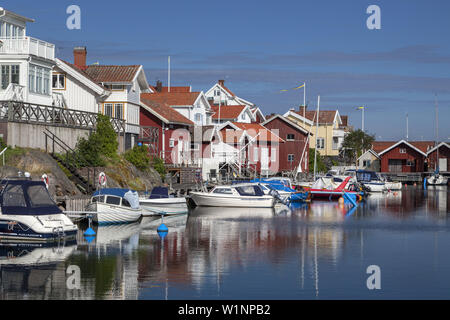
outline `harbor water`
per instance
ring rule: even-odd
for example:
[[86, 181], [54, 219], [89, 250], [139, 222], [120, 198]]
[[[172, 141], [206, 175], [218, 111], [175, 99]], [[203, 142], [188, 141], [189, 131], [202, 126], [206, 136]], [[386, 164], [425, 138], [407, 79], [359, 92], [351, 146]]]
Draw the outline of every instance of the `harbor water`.
[[139, 299], [146, 300], [237, 299], [274, 300], [321, 299], [450, 299], [450, 226], [449, 211], [450, 195], [448, 187], [406, 187], [402, 191], [371, 195], [355, 208], [328, 201], [315, 201], [290, 207], [280, 206], [274, 209], [249, 209], [197, 208], [184, 215], [165, 217], [163, 222], [169, 229], [167, 235], [157, 233], [162, 222], [160, 217], [147, 217], [135, 224], [94, 227], [96, 237], [88, 238], [83, 236], [88, 224], [81, 224], [77, 240], [71, 243], [59, 243], [51, 246], [31, 245], [1, 245], [0, 250], [0, 299]]

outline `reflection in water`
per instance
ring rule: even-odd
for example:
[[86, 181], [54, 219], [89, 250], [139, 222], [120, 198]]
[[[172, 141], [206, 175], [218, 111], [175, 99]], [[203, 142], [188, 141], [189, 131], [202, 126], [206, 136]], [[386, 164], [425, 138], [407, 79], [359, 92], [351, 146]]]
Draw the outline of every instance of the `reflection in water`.
[[[187, 215], [145, 218], [139, 223], [125, 225], [96, 227], [96, 237], [89, 241], [82, 236], [87, 226], [82, 225], [76, 244], [66, 244], [54, 247], [0, 247], [1, 299], [222, 299], [384, 298], [417, 297], [445, 297], [443, 289], [450, 291], [445, 270], [450, 266], [447, 253], [450, 248], [447, 217], [449, 192], [446, 187], [422, 189], [409, 187], [398, 192], [374, 194], [352, 211], [348, 206], [340, 206], [337, 202], [315, 201], [309, 204], [296, 204], [292, 207], [278, 206], [274, 209], [196, 208]], [[392, 288], [377, 297], [365, 287], [367, 265], [378, 264], [385, 270], [383, 282]], [[80, 289], [68, 289], [66, 269], [73, 264], [81, 269]], [[423, 283], [417, 285], [421, 290], [408, 290], [410, 276], [424, 278]], [[158, 235], [157, 228], [163, 222], [169, 227], [169, 233], [163, 238]]]

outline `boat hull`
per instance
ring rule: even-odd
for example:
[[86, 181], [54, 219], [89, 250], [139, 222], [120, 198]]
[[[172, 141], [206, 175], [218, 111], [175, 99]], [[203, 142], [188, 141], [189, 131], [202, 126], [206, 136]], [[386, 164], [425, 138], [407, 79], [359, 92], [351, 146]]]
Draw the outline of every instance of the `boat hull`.
[[174, 198], [152, 199], [140, 199], [140, 204], [142, 208], [142, 216], [150, 216], [162, 214], [166, 215], [170, 215], [186, 213], [188, 209], [185, 197], [181, 198]]
[[362, 184], [370, 190], [370, 192], [382, 192], [386, 190], [385, 183], [383, 182], [365, 182]]
[[92, 203], [87, 206], [86, 211], [93, 212], [93, 222], [100, 225], [116, 224], [129, 223], [135, 222], [141, 218], [142, 214], [142, 209], [138, 209], [126, 208], [122, 206], [119, 206], [102, 203]]
[[57, 214], [36, 216], [14, 215], [0, 215], [0, 242], [49, 242], [58, 240], [75, 238], [78, 231], [78, 227], [70, 221], [68, 217], [61, 213], [62, 214]]
[[257, 208], [270, 208], [274, 207], [275, 199], [271, 196], [234, 196], [218, 195], [207, 193], [199, 193], [193, 192], [190, 194], [190, 198], [197, 206], [214, 207], [218, 207]]
[[[338, 199], [344, 195], [343, 191], [324, 190], [318, 189], [312, 189], [308, 192], [310, 192], [312, 198], [333, 199]], [[348, 194], [361, 195], [361, 193], [360, 192], [350, 191], [346, 191], [344, 192]]]

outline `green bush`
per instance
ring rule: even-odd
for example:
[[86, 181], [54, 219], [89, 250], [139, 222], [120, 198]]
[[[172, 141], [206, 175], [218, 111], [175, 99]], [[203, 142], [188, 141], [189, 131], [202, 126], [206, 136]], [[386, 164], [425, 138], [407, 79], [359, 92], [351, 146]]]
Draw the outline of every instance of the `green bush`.
[[[317, 173], [321, 172], [326, 173], [328, 170], [323, 157], [321, 156], [319, 151], [317, 151], [316, 164], [316, 171]], [[315, 149], [311, 148], [309, 150], [309, 170], [312, 174], [314, 171], [314, 165]]]
[[159, 173], [163, 179], [166, 173], [165, 165], [164, 164], [164, 160], [158, 157], [154, 157], [152, 163], [153, 168]]
[[125, 152], [124, 157], [125, 159], [131, 163], [137, 168], [141, 170], [147, 170], [150, 164], [150, 159], [148, 153], [148, 147], [144, 146], [135, 146], [135, 147]]

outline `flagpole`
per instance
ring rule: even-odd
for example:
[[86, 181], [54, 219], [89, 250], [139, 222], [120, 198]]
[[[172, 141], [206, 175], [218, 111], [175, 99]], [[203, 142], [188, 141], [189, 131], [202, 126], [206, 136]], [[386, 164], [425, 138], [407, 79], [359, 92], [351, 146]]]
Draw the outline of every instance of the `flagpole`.
[[305, 113], [306, 115], [306, 80], [304, 83], [304, 101], [303, 106], [304, 114], [303, 112], [304, 124], [304, 128], [306, 124]]
[[364, 121], [364, 116], [365, 108], [363, 105], [362, 114], [362, 131], [365, 132]]
[[316, 171], [317, 155], [318, 141], [317, 136], [318, 138], [319, 119], [320, 105], [320, 96], [319, 94], [318, 99], [317, 113], [316, 122], [316, 134], [315, 138], [316, 140], [315, 147], [314, 164], [314, 181], [316, 181]]
[[171, 68], [170, 63], [170, 55], [168, 58], [168, 91], [170, 94], [170, 88], [171, 84], [170, 81], [171, 83], [170, 74], [171, 70], [169, 69]]

